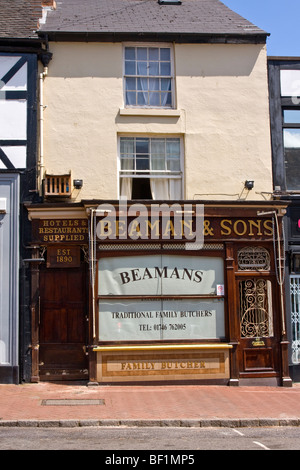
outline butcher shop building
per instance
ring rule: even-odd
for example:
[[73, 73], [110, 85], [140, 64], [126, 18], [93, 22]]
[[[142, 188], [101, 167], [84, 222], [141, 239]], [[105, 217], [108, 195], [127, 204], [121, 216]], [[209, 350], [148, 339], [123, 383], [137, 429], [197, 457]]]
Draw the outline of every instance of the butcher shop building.
[[131, 0], [84, 2], [77, 0], [63, 0], [45, 9], [38, 33], [45, 40], [52, 58], [48, 66], [40, 70], [40, 145], [37, 183], [41, 200], [26, 205], [31, 228], [31, 381], [83, 380], [89, 383], [193, 383], [235, 385], [252, 383], [290, 386], [284, 282], [283, 218], [289, 204], [275, 195], [273, 189], [266, 51], [267, 33], [230, 10], [218, 0], [150, 0], [142, 3]]

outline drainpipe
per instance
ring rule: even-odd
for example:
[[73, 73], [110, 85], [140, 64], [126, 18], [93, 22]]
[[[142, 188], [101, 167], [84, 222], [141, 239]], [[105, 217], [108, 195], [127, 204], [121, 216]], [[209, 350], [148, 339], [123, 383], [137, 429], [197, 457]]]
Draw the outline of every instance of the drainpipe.
[[41, 71], [39, 78], [40, 100], [39, 124], [40, 139], [39, 172], [39, 185], [38, 183], [39, 191], [40, 195], [42, 195], [42, 183], [44, 175], [44, 143], [43, 139], [44, 125], [44, 110], [45, 108], [43, 98], [43, 88], [44, 80], [48, 73], [48, 67], [44, 67], [44, 69], [42, 73]]

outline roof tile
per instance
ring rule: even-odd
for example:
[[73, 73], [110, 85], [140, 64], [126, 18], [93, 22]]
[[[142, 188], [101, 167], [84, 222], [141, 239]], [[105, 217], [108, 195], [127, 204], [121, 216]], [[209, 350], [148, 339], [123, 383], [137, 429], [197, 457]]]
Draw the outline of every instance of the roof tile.
[[40, 32], [81, 33], [154, 33], [199, 34], [234, 34], [249, 35], [268, 34], [228, 8], [220, 0], [184, 0], [178, 5], [160, 5], [158, 0], [56, 0], [57, 9], [49, 12], [45, 23], [40, 28]]

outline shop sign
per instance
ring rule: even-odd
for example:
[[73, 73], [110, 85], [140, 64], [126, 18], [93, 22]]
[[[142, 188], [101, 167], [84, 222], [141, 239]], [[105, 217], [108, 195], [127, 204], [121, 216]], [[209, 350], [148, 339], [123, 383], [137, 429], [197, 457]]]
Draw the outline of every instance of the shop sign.
[[181, 204], [152, 204], [149, 209], [142, 204], [134, 204], [128, 208], [121, 205], [117, 210], [114, 206], [109, 204], [103, 204], [96, 210], [96, 221], [95, 225], [97, 241], [124, 240], [135, 240], [139, 241], [146, 240], [150, 241], [180, 240], [186, 242], [189, 249], [201, 249], [203, 243], [218, 239], [267, 239], [273, 237], [273, 224], [271, 218], [253, 217], [249, 218], [237, 217], [205, 217], [204, 212], [204, 205]]
[[[144, 256], [134, 256], [101, 258], [98, 263], [98, 296], [108, 296], [146, 295], [150, 296], [165, 295], [217, 295], [217, 286], [223, 286], [224, 282], [223, 259], [219, 257], [205, 257], [166, 255], [148, 255]], [[218, 287], [218, 293], [222, 292], [222, 288]]]
[[228, 349], [219, 348], [215, 350], [204, 349], [204, 351], [194, 350], [192, 348], [188, 351], [162, 351], [157, 352], [151, 351], [133, 351], [111, 352], [101, 351], [101, 357], [100, 380], [124, 381], [132, 379], [147, 380], [159, 380], [169, 378], [187, 379], [224, 378], [229, 377], [229, 370]]
[[33, 241], [36, 243], [61, 243], [65, 244], [74, 243], [82, 244], [88, 243], [88, 223], [86, 219], [39, 219], [32, 221], [32, 225]]
[[139, 300], [131, 301], [127, 300], [111, 301], [100, 300], [99, 305], [99, 341], [143, 341], [220, 339], [225, 337], [224, 322], [224, 298], [203, 300], [185, 299], [173, 300], [169, 299], [157, 300]]
[[49, 246], [47, 250], [47, 268], [72, 268], [80, 266], [80, 246], [58, 246]]

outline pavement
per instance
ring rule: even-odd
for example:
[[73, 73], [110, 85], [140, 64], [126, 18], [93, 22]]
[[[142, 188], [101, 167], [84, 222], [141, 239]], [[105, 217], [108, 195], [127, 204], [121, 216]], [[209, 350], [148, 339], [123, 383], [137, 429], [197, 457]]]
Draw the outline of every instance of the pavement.
[[300, 382], [288, 388], [275, 386], [241, 386], [237, 387], [206, 385], [106, 385], [90, 386], [86, 383], [53, 383], [42, 382], [16, 385], [0, 384], [0, 426], [39, 427], [132, 426], [213, 427], [300, 426]]

